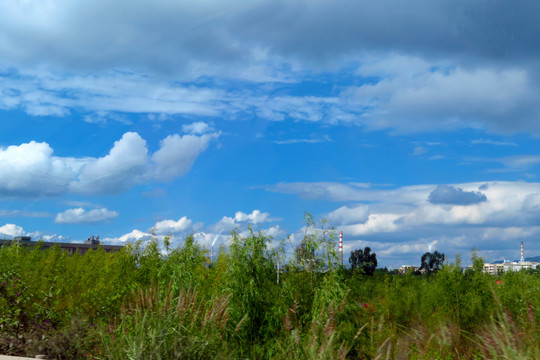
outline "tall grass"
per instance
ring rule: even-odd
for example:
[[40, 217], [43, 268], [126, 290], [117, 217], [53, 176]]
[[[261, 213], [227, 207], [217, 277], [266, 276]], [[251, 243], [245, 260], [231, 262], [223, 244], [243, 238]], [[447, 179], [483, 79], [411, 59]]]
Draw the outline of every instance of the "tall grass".
[[209, 300], [202, 299], [195, 289], [181, 290], [177, 299], [173, 298], [170, 289], [163, 296], [159, 286], [151, 286], [145, 290], [140, 289], [135, 295], [128, 299], [122, 308], [120, 317], [110, 323], [108, 332], [103, 335], [103, 341], [104, 345], [102, 357], [108, 359], [128, 359], [132, 360], [141, 359], [205, 359], [226, 357], [230, 351], [228, 345], [242, 326], [242, 322], [233, 325], [230, 320], [229, 307], [230, 296], [223, 295]]
[[[228, 251], [221, 250], [214, 264], [209, 265], [208, 253], [190, 238], [178, 249], [165, 248], [155, 240], [147, 244], [134, 244], [119, 253], [109, 254], [100, 250], [70, 257], [60, 249], [32, 250], [17, 245], [0, 248], [0, 353], [33, 356], [41, 352], [58, 359], [247, 359], [406, 359], [411, 360], [444, 359], [540, 359], [540, 276], [534, 272], [515, 272], [493, 277], [474, 270], [462, 273], [459, 262], [445, 265], [438, 273], [430, 276], [379, 274], [368, 276], [351, 273], [334, 264], [338, 261], [330, 250], [332, 237], [325, 232], [321, 241], [321, 268], [290, 268], [276, 277], [277, 260], [283, 261], [284, 248], [270, 248], [270, 239], [262, 234], [253, 232], [244, 237], [233, 233], [233, 243]], [[316, 232], [305, 232], [314, 244], [320, 240]]]

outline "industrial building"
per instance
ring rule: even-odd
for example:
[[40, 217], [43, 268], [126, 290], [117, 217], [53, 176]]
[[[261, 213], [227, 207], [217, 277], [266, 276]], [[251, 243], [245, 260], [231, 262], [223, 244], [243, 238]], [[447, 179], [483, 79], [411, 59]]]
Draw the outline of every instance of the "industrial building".
[[96, 237], [92, 236], [83, 243], [69, 243], [36, 241], [32, 241], [30, 236], [17, 236], [12, 239], [0, 239], [0, 246], [8, 246], [18, 242], [21, 246], [30, 247], [34, 247], [39, 244], [42, 249], [48, 249], [57, 246], [71, 254], [78, 252], [80, 254], [85, 254], [90, 249], [96, 250], [100, 248], [107, 252], [119, 252], [124, 246], [110, 245], [102, 245], [99, 240], [99, 236]]
[[524, 251], [523, 242], [521, 242], [521, 257], [519, 261], [505, 261], [501, 263], [484, 263], [483, 272], [491, 275], [495, 275], [510, 271], [517, 271], [531, 269], [535, 269], [540, 266], [540, 262], [525, 261], [524, 255]]

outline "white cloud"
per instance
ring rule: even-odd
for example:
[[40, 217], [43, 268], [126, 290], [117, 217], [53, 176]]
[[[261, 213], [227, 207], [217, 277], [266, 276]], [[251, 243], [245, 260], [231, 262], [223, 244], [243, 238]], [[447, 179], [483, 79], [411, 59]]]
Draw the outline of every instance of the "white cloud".
[[105, 208], [97, 209], [87, 210], [83, 208], [74, 208], [72, 209], [68, 209], [63, 212], [57, 214], [55, 218], [55, 223], [68, 224], [86, 224], [97, 223], [111, 220], [118, 217], [118, 212], [109, 210]]
[[516, 155], [500, 157], [494, 157], [490, 158], [484, 157], [472, 157], [466, 158], [466, 162], [495, 163], [500, 163], [503, 167], [498, 168], [494, 168], [486, 170], [488, 172], [522, 172], [529, 171], [540, 163], [540, 155], [536, 154], [524, 154], [522, 155]]
[[[448, 185], [454, 189], [463, 189], [459, 192], [452, 192], [445, 203], [432, 203], [428, 201], [431, 194], [437, 189], [437, 185], [418, 185], [402, 187], [394, 189], [362, 189], [346, 184], [341, 184], [340, 192], [330, 190], [322, 192], [321, 187], [335, 189], [338, 184], [318, 183], [313, 187], [314, 197], [337, 201], [364, 201], [369, 203], [354, 205], [342, 206], [323, 216], [328, 219], [329, 225], [344, 231], [345, 251], [347, 253], [357, 248], [369, 246], [378, 254], [382, 266], [401, 266], [400, 262], [419, 263], [420, 257], [429, 247], [445, 253], [451, 261], [456, 254], [461, 254], [466, 262], [472, 246], [476, 248], [481, 256], [486, 256], [488, 260], [518, 258], [519, 241], [525, 241], [529, 256], [540, 254], [537, 239], [540, 234], [540, 183], [510, 182], [500, 182], [492, 181]], [[309, 185], [302, 190], [296, 185], [290, 188], [281, 183], [289, 192], [293, 189], [302, 196], [306, 196], [305, 191], [309, 191]], [[462, 194], [475, 194], [474, 199], [466, 198]]]
[[[22, 108], [30, 114], [62, 116], [75, 111], [90, 112], [84, 119], [91, 122], [104, 122], [114, 118], [116, 113], [141, 113], [151, 116], [176, 114], [235, 117], [247, 113], [273, 121], [292, 120], [359, 123], [373, 129], [390, 128], [408, 132], [467, 127], [491, 128], [498, 131], [540, 130], [534, 119], [538, 116], [536, 77], [540, 69], [534, 59], [538, 54], [533, 31], [538, 25], [530, 14], [537, 14], [537, 6], [533, 1], [510, 5], [502, 1], [485, 8], [460, 0], [450, 10], [444, 2], [423, 0], [414, 7], [405, 7], [394, 0], [325, 2], [264, 0], [248, 3], [244, 1], [156, 1], [151, 4], [127, 2], [57, 0], [53, 2], [2, 2], [0, 9], [5, 18], [0, 25], [2, 62], [0, 66], [0, 107], [6, 109]], [[232, 81], [262, 82], [270, 88], [277, 81], [290, 82], [320, 74], [341, 76], [359, 63], [354, 83], [369, 82], [348, 92], [331, 96], [268, 96], [244, 86], [241, 90], [228, 86]]]
[[[121, 113], [170, 114], [180, 114], [210, 116], [219, 114], [221, 103], [226, 100], [222, 91], [205, 88], [182, 87], [142, 73], [126, 72], [106, 72], [91, 76], [87, 75], [75, 75], [68, 77], [47, 72], [21, 70], [7, 75], [0, 73], [0, 91], [5, 97], [0, 99], [0, 108], [7, 109], [22, 108], [28, 113], [35, 116], [66, 116], [74, 109], [91, 113], [83, 117], [84, 122], [103, 124], [112, 121], [129, 123]], [[67, 92], [70, 96], [66, 97]]]
[[329, 213], [325, 218], [331, 223], [337, 225], [346, 225], [358, 223], [363, 223], [368, 220], [369, 214], [369, 207], [366, 205], [359, 205], [352, 207], [344, 206], [337, 209]]
[[109, 237], [101, 239], [102, 242], [105, 243], [119, 244], [123, 244], [127, 242], [139, 241], [147, 241], [151, 239], [152, 238], [152, 234], [145, 232], [143, 232], [137, 229], [135, 229], [130, 232], [120, 236], [121, 237], [113, 238]]
[[495, 160], [502, 162], [504, 166], [511, 170], [520, 171], [526, 170], [540, 163], [540, 155], [518, 155], [516, 156], [509, 156], [500, 158]]
[[0, 197], [20, 197], [59, 196], [67, 193], [102, 194], [120, 192], [134, 185], [150, 181], [168, 181], [186, 174], [191, 168], [197, 157], [206, 150], [211, 140], [219, 137], [219, 133], [205, 134], [201, 136], [189, 135], [170, 135], [161, 142], [161, 148], [152, 155], [148, 153], [147, 142], [134, 132], [128, 132], [123, 135], [121, 139], [115, 142], [108, 155], [100, 158], [83, 157], [77, 158], [53, 156], [53, 149], [46, 143], [31, 142], [0, 149]]
[[236, 212], [234, 218], [225, 216], [218, 222], [211, 227], [211, 231], [219, 233], [224, 232], [228, 232], [243, 225], [251, 224], [256, 226], [264, 223], [270, 221], [274, 221], [274, 219], [270, 218], [270, 214], [266, 212], [262, 212], [259, 210], [253, 210], [251, 214], [247, 214], [240, 211]]
[[14, 224], [4, 224], [6, 225], [0, 227], [0, 236], [4, 237], [6, 236], [10, 237], [26, 235], [26, 233], [23, 228]]
[[[526, 124], [539, 114], [539, 110], [534, 104], [533, 94], [538, 93], [531, 82], [531, 74], [522, 69], [488, 69], [484, 68], [474, 69], [440, 67], [414, 58], [398, 57], [396, 71], [375, 84], [367, 84], [350, 89], [343, 93], [359, 106], [371, 108], [365, 117], [365, 125], [373, 129], [391, 128], [403, 132], [446, 130], [474, 127], [506, 132], [526, 129], [536, 131], [540, 128]], [[412, 63], [418, 64], [413, 72], [407, 65]], [[374, 69], [368, 69], [365, 75], [371, 74]], [[366, 70], [360, 68], [359, 72], [363, 75]], [[521, 117], [517, 121], [516, 113]], [[381, 60], [382, 65], [387, 60]]]
[[234, 218], [235, 222], [239, 223], [246, 222], [257, 225], [257, 224], [261, 224], [269, 220], [270, 214], [266, 212], [262, 212], [258, 210], [253, 210], [251, 214], [247, 214], [240, 211], [236, 212], [235, 216]]
[[404, 216], [400, 214], [384, 213], [386, 214], [370, 214], [367, 220], [363, 223], [347, 225], [340, 228], [345, 232], [351, 234], [354, 236], [360, 236], [373, 234], [378, 233], [394, 232], [400, 229], [400, 227], [396, 222], [396, 220], [400, 219]]
[[158, 180], [167, 181], [171, 180], [177, 177], [185, 175], [191, 168], [194, 162], [201, 152], [206, 150], [210, 141], [215, 138], [219, 137], [219, 133], [213, 133], [199, 136], [191, 135], [180, 136], [176, 134], [170, 135], [161, 141], [161, 148], [152, 155], [151, 159], [155, 167], [153, 177]]
[[63, 159], [52, 156], [53, 150], [47, 143], [39, 143], [32, 141], [29, 143], [25, 143], [18, 146], [10, 146], [6, 148], [0, 148], [0, 162], [2, 165], [0, 169], [0, 195], [7, 196], [14, 194], [24, 196], [54, 196], [62, 194], [68, 190], [70, 182], [74, 180], [75, 170], [70, 166], [71, 159], [67, 158]]
[[184, 216], [180, 218], [180, 219], [176, 221], [172, 220], [166, 220], [160, 221], [155, 224], [153, 228], [156, 234], [162, 235], [175, 234], [187, 231], [191, 229], [192, 225], [192, 220]]
[[101, 158], [93, 159], [87, 159], [79, 171], [77, 181], [71, 184], [72, 191], [84, 193], [88, 192], [93, 193], [97, 193], [118, 192], [136, 183], [142, 182], [144, 176], [147, 171], [148, 161], [148, 150], [145, 142], [137, 133], [129, 132], [124, 134], [120, 140], [116, 141], [109, 154]]
[[190, 124], [186, 124], [182, 126], [182, 131], [186, 133], [198, 135], [213, 131], [214, 129], [207, 124], [207, 123], [200, 121], [199, 122], [195, 122]]

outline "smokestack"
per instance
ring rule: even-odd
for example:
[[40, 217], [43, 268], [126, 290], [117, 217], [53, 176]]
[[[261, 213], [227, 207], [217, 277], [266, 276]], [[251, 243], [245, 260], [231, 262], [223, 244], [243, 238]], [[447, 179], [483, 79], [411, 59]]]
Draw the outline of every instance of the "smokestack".
[[343, 266], [343, 233], [344, 232], [340, 231], [339, 236], [339, 243], [340, 261], [340, 265]]
[[521, 263], [524, 263], [524, 251], [523, 242], [521, 242], [521, 260], [520, 258]]

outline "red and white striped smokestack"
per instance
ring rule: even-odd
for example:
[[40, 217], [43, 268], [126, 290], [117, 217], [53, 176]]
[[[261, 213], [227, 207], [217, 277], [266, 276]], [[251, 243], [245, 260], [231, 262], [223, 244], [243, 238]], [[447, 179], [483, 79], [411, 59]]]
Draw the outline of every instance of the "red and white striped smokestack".
[[524, 251], [523, 242], [521, 242], [521, 259], [520, 259], [523, 264], [524, 261]]
[[343, 233], [344, 232], [340, 231], [339, 236], [339, 243], [340, 261], [340, 265], [343, 265]]

